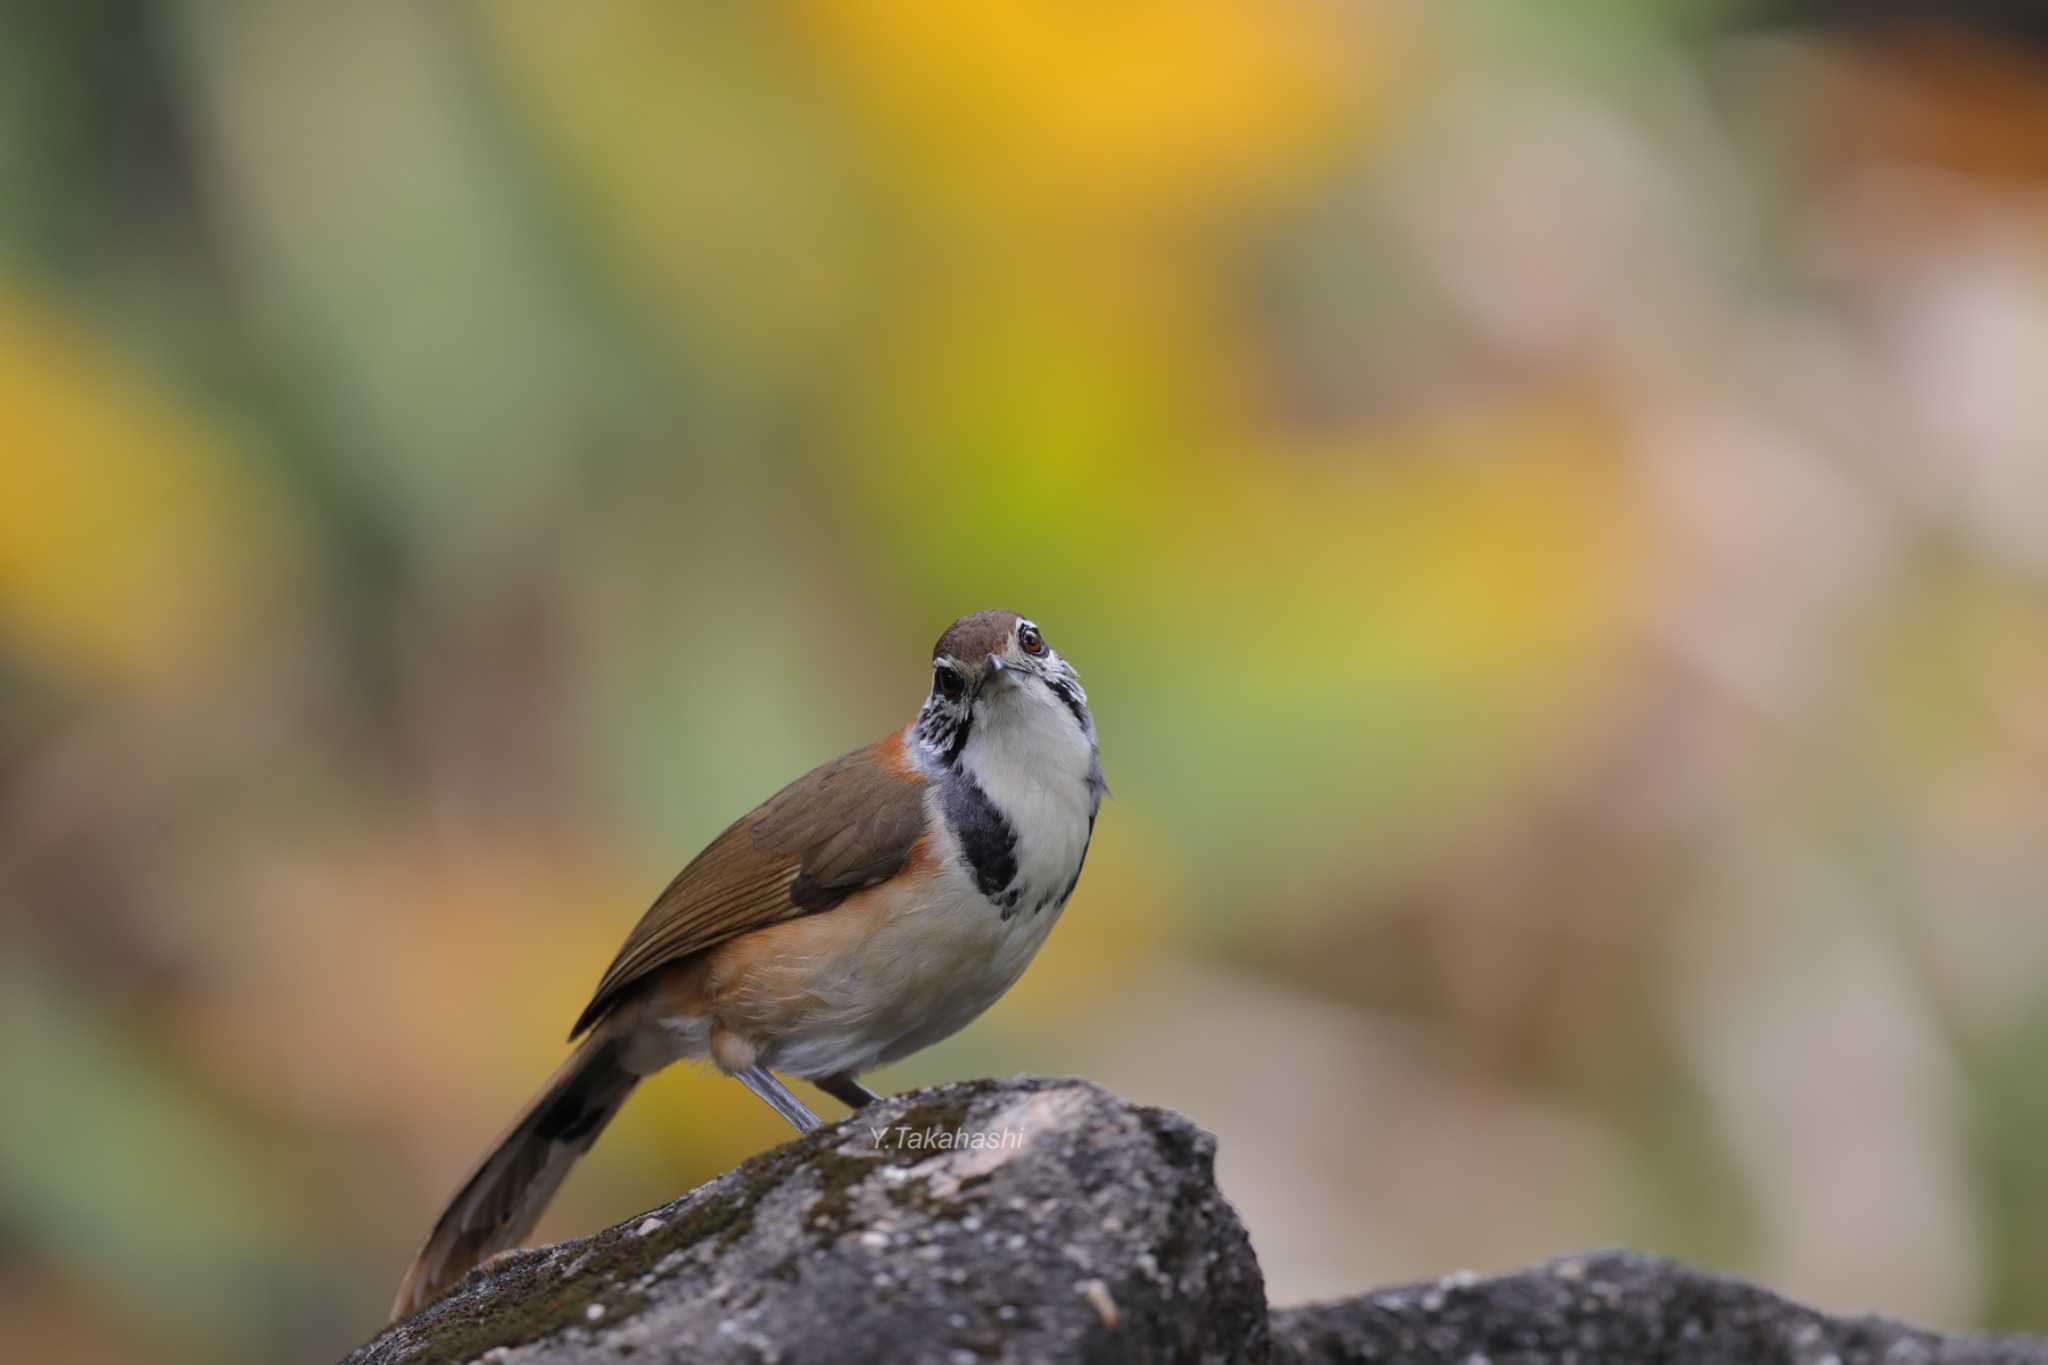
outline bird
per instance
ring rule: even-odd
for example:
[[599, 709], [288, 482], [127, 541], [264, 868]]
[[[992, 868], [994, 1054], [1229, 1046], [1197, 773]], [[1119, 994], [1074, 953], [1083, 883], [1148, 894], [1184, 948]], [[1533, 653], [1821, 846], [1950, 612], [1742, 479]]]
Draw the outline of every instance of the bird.
[[704, 1060], [745, 1085], [802, 1133], [821, 1121], [774, 1073], [796, 1076], [856, 1110], [878, 1099], [858, 1077], [952, 1035], [984, 1012], [1020, 978], [1078, 885], [1105, 787], [1093, 716], [1077, 672], [1031, 620], [1003, 609], [958, 618], [933, 647], [929, 689], [910, 724], [801, 776], [722, 832], [675, 876], [628, 935], [568, 1036], [575, 1047], [451, 1198], [398, 1287], [391, 1320], [412, 1316], [489, 1257], [524, 1241], [564, 1179], [642, 1080], [680, 1059]]

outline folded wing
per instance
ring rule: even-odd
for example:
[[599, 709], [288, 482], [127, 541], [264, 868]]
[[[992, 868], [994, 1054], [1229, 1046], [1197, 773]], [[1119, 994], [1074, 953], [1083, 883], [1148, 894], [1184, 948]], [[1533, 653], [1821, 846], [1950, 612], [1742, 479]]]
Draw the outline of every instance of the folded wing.
[[909, 761], [901, 732], [831, 761], [795, 781], [723, 832], [676, 876], [633, 929], [571, 1032], [572, 1040], [590, 1028], [618, 1002], [621, 993], [651, 973], [745, 933], [795, 917], [829, 911], [857, 891], [889, 880], [910, 864], [915, 846], [926, 830], [925, 778]]

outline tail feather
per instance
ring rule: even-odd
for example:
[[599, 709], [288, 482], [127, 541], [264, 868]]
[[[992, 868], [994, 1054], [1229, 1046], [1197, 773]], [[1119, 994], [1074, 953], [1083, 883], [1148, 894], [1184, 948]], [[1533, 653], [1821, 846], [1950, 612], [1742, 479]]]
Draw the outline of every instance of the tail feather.
[[448, 1290], [470, 1270], [496, 1252], [520, 1243], [531, 1231], [577, 1158], [586, 1152], [640, 1079], [621, 1064], [619, 1042], [593, 1034], [563, 1063], [450, 1201], [400, 1284], [392, 1311], [393, 1322], [408, 1317]]

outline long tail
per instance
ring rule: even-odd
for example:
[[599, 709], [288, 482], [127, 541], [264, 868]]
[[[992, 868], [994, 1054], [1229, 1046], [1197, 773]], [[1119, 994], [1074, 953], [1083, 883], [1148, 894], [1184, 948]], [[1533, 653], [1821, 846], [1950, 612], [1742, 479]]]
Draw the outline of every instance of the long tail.
[[468, 1271], [498, 1251], [518, 1244], [529, 1234], [576, 1159], [586, 1152], [640, 1079], [619, 1063], [620, 1044], [600, 1031], [590, 1037], [564, 1062], [451, 1200], [401, 1282], [392, 1310], [393, 1321], [408, 1317], [445, 1292]]

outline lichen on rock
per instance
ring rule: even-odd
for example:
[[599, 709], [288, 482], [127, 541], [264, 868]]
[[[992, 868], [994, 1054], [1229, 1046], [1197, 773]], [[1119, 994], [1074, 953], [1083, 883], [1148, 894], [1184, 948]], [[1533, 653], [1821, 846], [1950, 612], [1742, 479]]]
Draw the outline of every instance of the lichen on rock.
[[1629, 1252], [1591, 1253], [1489, 1280], [1466, 1274], [1325, 1303], [1270, 1311], [1248, 1237], [1213, 1182], [1214, 1140], [1178, 1114], [1132, 1105], [1085, 1081], [1028, 1079], [954, 1085], [900, 1096], [756, 1158], [666, 1206], [588, 1238], [501, 1257], [472, 1273], [451, 1294], [357, 1350], [346, 1365], [431, 1365], [484, 1360], [502, 1365], [787, 1362], [977, 1365], [981, 1362], [1201, 1362], [1288, 1365], [1382, 1362], [1421, 1365], [1631, 1365], [1652, 1360], [1672, 1365], [2048, 1365], [2048, 1343], [1942, 1337], [1874, 1318], [1834, 1319], [1746, 1284]]

